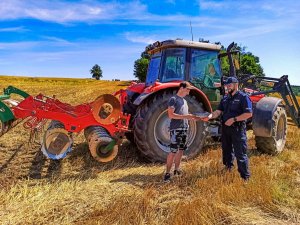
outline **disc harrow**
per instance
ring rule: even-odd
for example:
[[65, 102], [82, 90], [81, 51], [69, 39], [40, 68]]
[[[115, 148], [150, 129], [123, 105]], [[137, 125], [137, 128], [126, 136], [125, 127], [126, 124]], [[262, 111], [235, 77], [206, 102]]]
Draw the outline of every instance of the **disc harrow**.
[[[126, 131], [128, 131], [128, 127], [130, 116], [122, 113], [120, 101], [115, 96], [107, 94], [99, 96], [95, 101], [74, 106], [60, 101], [54, 96], [52, 97], [41, 94], [36, 96], [32, 96], [21, 90], [12, 86], [4, 89], [4, 94], [0, 96], [0, 136], [4, 135], [12, 128], [24, 120], [23, 126], [31, 132], [41, 132], [47, 120], [52, 120], [44, 133], [41, 143], [41, 150], [45, 156], [51, 159], [56, 160], [64, 158], [72, 149], [73, 139], [74, 133], [80, 133], [83, 129], [92, 156], [99, 162], [107, 162], [113, 160], [116, 156], [118, 152], [118, 146]], [[21, 102], [11, 98], [11, 94], [16, 94], [24, 98]]]

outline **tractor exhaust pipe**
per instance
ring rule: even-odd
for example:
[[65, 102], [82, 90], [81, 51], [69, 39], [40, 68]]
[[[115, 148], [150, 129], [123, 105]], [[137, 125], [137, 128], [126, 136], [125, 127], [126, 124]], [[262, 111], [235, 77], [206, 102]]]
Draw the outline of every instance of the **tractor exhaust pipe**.
[[112, 160], [117, 156], [118, 150], [118, 146], [116, 142], [104, 128], [100, 126], [90, 126], [84, 130], [84, 134], [89, 146], [89, 151], [90, 149], [91, 154], [97, 161], [102, 162], [108, 162]]

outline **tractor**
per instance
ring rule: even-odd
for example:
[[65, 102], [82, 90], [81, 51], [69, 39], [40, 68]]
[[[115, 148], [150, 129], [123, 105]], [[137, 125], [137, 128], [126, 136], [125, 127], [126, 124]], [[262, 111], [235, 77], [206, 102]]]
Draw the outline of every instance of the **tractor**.
[[[221, 64], [221, 57], [228, 57], [230, 68], [229, 76], [236, 76], [236, 64], [233, 56], [239, 53], [234, 48], [234, 43], [230, 44], [225, 52], [221, 52], [222, 46], [216, 43], [200, 42], [180, 40], [169, 40], [161, 42], [157, 42], [147, 47], [147, 51], [151, 56], [145, 83], [132, 82], [125, 90], [120, 90], [112, 95], [106, 94], [100, 96], [92, 102], [74, 106], [60, 101], [54, 96], [47, 96], [43, 94], [32, 96], [16, 87], [10, 86], [4, 89], [4, 93], [0, 97], [0, 137], [22, 121], [24, 128], [30, 130], [30, 138], [34, 138], [38, 131], [45, 131], [41, 141], [41, 150], [49, 159], [58, 160], [64, 158], [72, 149], [74, 133], [84, 132], [91, 154], [98, 162], [107, 162], [112, 160], [116, 157], [119, 145], [124, 136], [136, 144], [142, 156], [151, 162], [165, 162], [169, 149], [170, 142], [169, 129], [170, 120], [167, 114], [167, 103], [171, 96], [175, 95], [181, 81], [188, 81], [196, 87], [186, 98], [191, 114], [204, 114], [212, 111], [217, 108], [222, 96], [226, 94], [223, 83], [226, 77], [222, 75]], [[250, 96], [254, 107], [253, 118], [247, 122], [249, 129], [253, 129], [258, 150], [265, 153], [274, 154], [281, 152], [284, 148], [287, 134], [287, 110], [296, 125], [300, 128], [300, 112], [299, 105], [290, 85], [287, 74], [279, 78], [259, 77], [252, 75], [239, 75], [240, 88]], [[209, 123], [189, 121], [188, 150], [184, 152], [187, 158], [194, 158], [202, 152], [207, 136], [219, 140], [221, 122], [217, 120]], [[273, 93], [280, 93], [283, 98], [270, 97], [266, 95]], [[42, 128], [47, 124], [47, 120], [51, 120], [46, 130]], [[21, 98], [13, 99], [11, 95], [16, 95]]]
[[[139, 83], [133, 82], [126, 90], [120, 91], [123, 112], [131, 115], [129, 126], [130, 132], [126, 133], [127, 138], [136, 144], [142, 156], [151, 162], [164, 162], [169, 151], [170, 138], [169, 133], [170, 120], [167, 114], [167, 103], [171, 96], [175, 95], [181, 81], [188, 81], [196, 87], [186, 98], [189, 106], [190, 113], [200, 113], [211, 112], [219, 105], [222, 95], [226, 94], [223, 83], [226, 77], [222, 75], [221, 62], [221, 57], [228, 57], [230, 68], [229, 76], [237, 77], [235, 56], [239, 53], [234, 48], [234, 43], [230, 44], [225, 52], [221, 53], [222, 46], [216, 43], [188, 41], [178, 39], [158, 42], [148, 46], [146, 50], [151, 57], [149, 64], [145, 83]], [[254, 110], [252, 119], [247, 122], [248, 128], [253, 130], [258, 150], [265, 153], [274, 154], [281, 152], [285, 145], [287, 130], [287, 108], [296, 125], [300, 127], [299, 105], [289, 83], [287, 76], [283, 76], [279, 79], [249, 75], [242, 75], [238, 77], [241, 89], [249, 95], [252, 101]], [[221, 121], [214, 121], [209, 123], [189, 121], [188, 149], [185, 153], [187, 158], [194, 158], [203, 151], [203, 147], [207, 137], [211, 136], [213, 140], [219, 140]], [[268, 97], [267, 93], [280, 93], [283, 98]]]

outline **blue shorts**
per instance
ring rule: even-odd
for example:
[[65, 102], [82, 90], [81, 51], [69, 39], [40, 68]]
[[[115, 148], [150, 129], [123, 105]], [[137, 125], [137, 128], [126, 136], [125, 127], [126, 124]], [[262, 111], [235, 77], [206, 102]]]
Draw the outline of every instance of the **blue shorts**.
[[183, 151], [187, 150], [187, 133], [188, 129], [186, 128], [180, 128], [178, 129], [170, 130], [170, 137], [171, 141], [170, 146], [170, 150], [172, 153], [176, 153], [179, 150], [183, 150]]

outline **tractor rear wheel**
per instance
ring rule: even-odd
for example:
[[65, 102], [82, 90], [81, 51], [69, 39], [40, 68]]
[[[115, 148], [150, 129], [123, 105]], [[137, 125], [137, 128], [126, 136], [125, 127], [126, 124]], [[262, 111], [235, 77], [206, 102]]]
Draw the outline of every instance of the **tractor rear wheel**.
[[262, 137], [256, 136], [255, 138], [257, 150], [264, 153], [275, 155], [283, 151], [285, 145], [287, 133], [287, 117], [286, 112], [284, 108], [279, 106], [275, 111], [272, 117], [272, 124], [273, 122], [272, 131], [272, 136], [270, 137]]
[[[165, 92], [157, 94], [152, 98], [149, 99], [138, 108], [133, 128], [135, 142], [143, 157], [152, 162], [165, 162], [169, 151], [170, 139], [169, 129], [170, 119], [168, 118], [167, 109], [169, 99], [177, 93], [174, 91], [165, 91]], [[201, 152], [207, 133], [205, 125], [202, 121], [189, 121], [188, 142], [188, 150], [186, 150], [184, 154], [189, 158], [194, 158]], [[198, 102], [194, 96], [186, 96], [185, 98], [189, 106], [189, 113], [204, 112], [202, 103]]]

